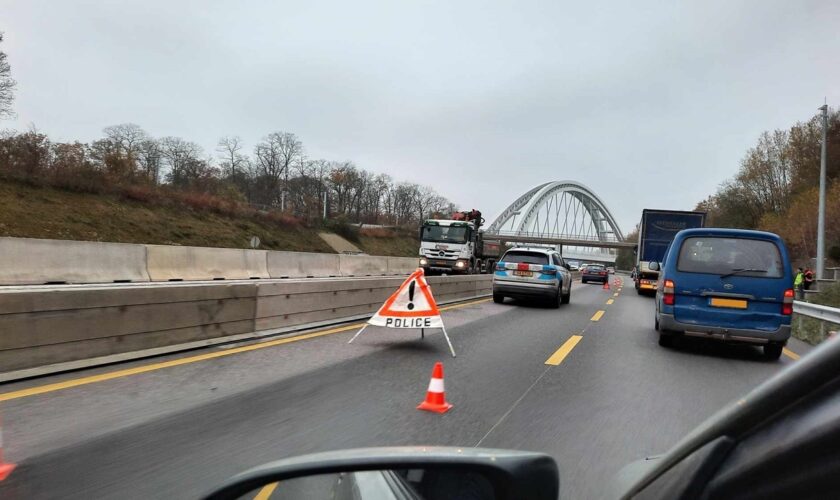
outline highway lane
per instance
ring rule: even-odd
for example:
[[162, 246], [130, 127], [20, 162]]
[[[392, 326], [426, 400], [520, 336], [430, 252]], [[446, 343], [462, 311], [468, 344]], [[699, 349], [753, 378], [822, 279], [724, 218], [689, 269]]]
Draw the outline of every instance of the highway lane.
[[[449, 358], [443, 338], [435, 333], [420, 341], [415, 331], [368, 330], [352, 345], [345, 344], [354, 331], [347, 329], [311, 338], [35, 394], [26, 393], [34, 388], [196, 356], [185, 354], [0, 386], [7, 456], [21, 465], [0, 488], [0, 497], [53, 498], [193, 498], [226, 477], [248, 467], [289, 455], [359, 446], [418, 444], [503, 447], [545, 451], [556, 457], [561, 467], [562, 494], [566, 499], [595, 497], [624, 463], [663, 450], [714, 411], [794, 360], [786, 356], [778, 363], [761, 362], [759, 350], [690, 342], [678, 349], [659, 348], [651, 324], [651, 300], [626, 287], [617, 298], [597, 285], [574, 285], [572, 303], [557, 310], [508, 302], [499, 306], [487, 300], [446, 311], [443, 315], [459, 357]], [[416, 411], [413, 407], [423, 398], [433, 362], [445, 363], [448, 399], [456, 406], [443, 416]], [[581, 338], [558, 361], [558, 351], [576, 335]], [[792, 343], [791, 350], [805, 353], [802, 343]], [[197, 354], [226, 352], [218, 347]]]

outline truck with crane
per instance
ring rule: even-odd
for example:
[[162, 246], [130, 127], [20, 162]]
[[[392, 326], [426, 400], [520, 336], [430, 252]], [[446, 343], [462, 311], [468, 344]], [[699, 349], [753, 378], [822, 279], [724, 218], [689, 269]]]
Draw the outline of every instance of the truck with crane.
[[427, 274], [476, 274], [493, 272], [495, 264], [500, 256], [500, 241], [485, 241], [482, 227], [484, 220], [479, 210], [454, 212], [450, 219], [429, 219], [424, 221], [420, 229], [420, 265]]

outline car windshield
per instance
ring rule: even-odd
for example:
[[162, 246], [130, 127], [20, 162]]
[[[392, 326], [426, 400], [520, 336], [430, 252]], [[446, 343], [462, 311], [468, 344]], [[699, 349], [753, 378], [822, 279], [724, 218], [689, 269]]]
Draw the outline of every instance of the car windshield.
[[455, 243], [462, 243], [466, 242], [468, 232], [468, 228], [464, 226], [459, 226], [423, 225], [422, 240], [430, 242]]
[[[196, 499], [235, 472], [301, 454], [381, 446], [447, 445], [463, 449], [500, 447], [542, 452], [558, 460], [563, 477], [559, 498], [602, 498], [607, 481], [627, 463], [662, 452], [725, 402], [792, 365], [840, 329], [804, 312], [840, 306], [840, 0], [583, 2], [549, 0], [393, 1], [0, 0], [0, 499]], [[282, 487], [249, 497], [276, 500], [295, 496]], [[793, 474], [801, 462], [781, 459]], [[702, 235], [753, 235], [753, 240]]]
[[548, 256], [545, 254], [537, 252], [511, 251], [506, 254], [502, 260], [507, 263], [521, 263], [542, 265], [546, 265], [549, 263]]
[[716, 237], [691, 237], [684, 241], [680, 250], [677, 265], [678, 271], [687, 272], [727, 275], [735, 274], [746, 277], [779, 278], [784, 275], [784, 268], [778, 247], [771, 241], [755, 239]]

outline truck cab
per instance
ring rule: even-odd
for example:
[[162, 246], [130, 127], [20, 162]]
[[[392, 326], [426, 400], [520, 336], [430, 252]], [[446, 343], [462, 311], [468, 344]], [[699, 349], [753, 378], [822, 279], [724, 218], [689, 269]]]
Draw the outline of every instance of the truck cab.
[[484, 272], [491, 272], [499, 251], [499, 244], [492, 242], [485, 242], [480, 228], [483, 220], [479, 211], [474, 210], [467, 212], [456, 212], [451, 219], [431, 219], [424, 221], [420, 229], [420, 265], [427, 274], [443, 273], [450, 274], [476, 274]]
[[445, 219], [445, 220], [426, 220], [421, 228], [420, 264], [428, 274], [436, 272], [457, 273], [466, 273], [471, 274], [476, 272], [475, 247], [477, 230], [471, 222]]

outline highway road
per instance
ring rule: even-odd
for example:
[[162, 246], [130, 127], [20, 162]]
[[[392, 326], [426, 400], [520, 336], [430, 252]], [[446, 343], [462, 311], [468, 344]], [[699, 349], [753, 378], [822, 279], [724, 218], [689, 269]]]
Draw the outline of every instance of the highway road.
[[[287, 456], [349, 447], [417, 444], [495, 447], [542, 451], [556, 457], [561, 471], [561, 498], [598, 498], [616, 472], [628, 462], [663, 451], [716, 410], [807, 353], [808, 346], [793, 340], [779, 362], [765, 362], [757, 348], [725, 346], [694, 340], [672, 350], [659, 347], [652, 326], [652, 298], [637, 296], [631, 286], [605, 291], [598, 285], [574, 284], [571, 303], [558, 310], [511, 302], [496, 304], [486, 298], [449, 306], [442, 315], [459, 357], [451, 359], [441, 334], [428, 334], [422, 341], [416, 331], [370, 328], [351, 345], [346, 342], [358, 328], [357, 323], [249, 345], [226, 346], [1, 385], [0, 402], [6, 457], [20, 466], [0, 487], [1, 498], [194, 498], [242, 469]], [[455, 407], [444, 416], [415, 410], [425, 394], [433, 364], [440, 359], [445, 365], [447, 398]]]

